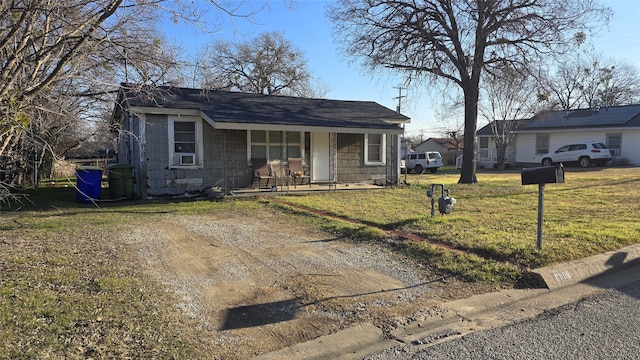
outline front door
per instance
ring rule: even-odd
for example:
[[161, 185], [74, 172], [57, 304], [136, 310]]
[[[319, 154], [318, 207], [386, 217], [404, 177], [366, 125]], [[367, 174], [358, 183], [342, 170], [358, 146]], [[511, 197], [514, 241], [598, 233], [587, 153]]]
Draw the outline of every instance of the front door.
[[311, 168], [312, 166], [311, 177], [311, 181], [329, 181], [330, 177], [330, 140], [329, 133], [325, 133], [311, 132]]

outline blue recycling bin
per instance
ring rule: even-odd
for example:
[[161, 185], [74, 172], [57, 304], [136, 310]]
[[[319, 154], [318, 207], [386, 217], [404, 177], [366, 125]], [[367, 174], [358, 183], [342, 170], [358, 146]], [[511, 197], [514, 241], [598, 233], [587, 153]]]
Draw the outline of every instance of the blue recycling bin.
[[102, 177], [102, 171], [101, 167], [87, 166], [76, 168], [76, 202], [89, 203], [100, 198]]

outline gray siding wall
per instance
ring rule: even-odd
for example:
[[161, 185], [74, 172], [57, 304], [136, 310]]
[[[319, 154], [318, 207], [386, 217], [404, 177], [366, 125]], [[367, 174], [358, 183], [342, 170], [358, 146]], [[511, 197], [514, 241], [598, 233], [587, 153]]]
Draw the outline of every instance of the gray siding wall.
[[214, 186], [222, 188], [227, 193], [235, 189], [249, 187], [252, 177], [252, 170], [249, 166], [247, 159], [247, 132], [243, 130], [215, 130], [205, 122], [204, 127], [204, 167], [209, 170], [209, 178], [208, 187]]
[[118, 149], [118, 162], [122, 164], [133, 165], [140, 162], [140, 148], [137, 135], [140, 134], [140, 119], [135, 115], [128, 113], [123, 113], [120, 121]]
[[140, 144], [140, 139], [133, 135], [134, 134], [139, 135], [142, 121], [138, 116], [132, 116], [132, 130], [133, 134], [128, 134], [124, 136], [130, 136], [130, 149], [131, 157], [129, 161], [129, 165], [135, 166], [135, 184], [134, 188], [138, 188], [138, 191], [136, 191], [136, 196], [146, 196], [146, 192], [141, 191], [140, 187], [146, 184], [138, 179], [142, 179], [143, 175], [142, 170], [140, 166], [143, 162], [143, 147], [145, 146]]
[[124, 112], [120, 120], [120, 128], [118, 148], [118, 163], [135, 166], [135, 177], [134, 192], [136, 196], [145, 196], [140, 190], [141, 169], [140, 166], [142, 157], [141, 152], [141, 146], [139, 139], [141, 120], [136, 116], [127, 112]]
[[[142, 125], [145, 130], [145, 138], [139, 141], [133, 138], [133, 146], [129, 147], [129, 155], [125, 161], [136, 167], [136, 194], [144, 198], [152, 196], [179, 195], [190, 192], [199, 192], [212, 187], [220, 187], [226, 194], [236, 189], [249, 187], [252, 179], [252, 170], [248, 163], [247, 144], [247, 130], [215, 130], [206, 122], [202, 122], [203, 149], [202, 168], [193, 169], [183, 168], [171, 168], [169, 156], [169, 121], [166, 115], [145, 114], [142, 120], [134, 116], [131, 129], [136, 135], [140, 135]], [[337, 181], [341, 183], [368, 182], [395, 184], [398, 180], [398, 158], [397, 149], [399, 136], [387, 134], [386, 141], [386, 165], [364, 165], [364, 134], [343, 134], [337, 135]], [[306, 133], [304, 144], [306, 158], [310, 153], [310, 134]], [[127, 152], [123, 145], [120, 151]], [[127, 118], [122, 121], [127, 124]]]
[[220, 187], [224, 192], [229, 192], [236, 188], [248, 187], [251, 181], [252, 172], [247, 164], [246, 131], [216, 130], [203, 121], [203, 167], [196, 169], [171, 168], [169, 158], [169, 147], [168, 120], [166, 115], [146, 115], [146, 157], [145, 161], [146, 173], [145, 179], [147, 184], [146, 193], [151, 196], [178, 195], [190, 192], [199, 192], [212, 187]]
[[397, 182], [397, 154], [394, 150], [397, 145], [397, 136], [389, 134], [386, 137], [386, 165], [365, 165], [364, 160], [364, 134], [349, 134], [339, 133], [337, 139], [337, 182], [342, 183], [369, 182], [383, 182], [394, 184]]

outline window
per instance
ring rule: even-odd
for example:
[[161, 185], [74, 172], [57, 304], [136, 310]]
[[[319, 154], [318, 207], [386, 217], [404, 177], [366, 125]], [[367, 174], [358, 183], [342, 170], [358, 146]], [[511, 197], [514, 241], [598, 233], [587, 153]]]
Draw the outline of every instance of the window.
[[622, 134], [620, 133], [616, 133], [614, 134], [607, 134], [607, 144], [606, 144], [612, 156], [621, 156], [621, 150]]
[[287, 144], [286, 142], [287, 148], [286, 154], [288, 158], [302, 158], [301, 145], [301, 134], [298, 132], [287, 132], [286, 134]]
[[168, 129], [169, 137], [169, 155], [171, 167], [202, 167], [202, 124], [200, 118], [192, 116], [170, 116]]
[[536, 154], [545, 154], [549, 152], [549, 135], [547, 134], [537, 134], [536, 137]]
[[385, 134], [364, 134], [364, 160], [365, 164], [370, 165], [377, 165], [385, 163]]
[[489, 159], [489, 138], [487, 137], [479, 137], [479, 158], [482, 159]]
[[254, 158], [265, 158], [268, 160], [284, 160], [289, 157], [302, 157], [301, 142], [301, 132], [253, 130], [250, 133], [250, 156]]

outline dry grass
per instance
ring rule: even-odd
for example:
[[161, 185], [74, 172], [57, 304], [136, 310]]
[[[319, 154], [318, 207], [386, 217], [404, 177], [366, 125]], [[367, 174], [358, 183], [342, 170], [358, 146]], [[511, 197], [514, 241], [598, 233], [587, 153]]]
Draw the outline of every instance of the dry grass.
[[187, 319], [175, 306], [178, 302], [172, 293], [167, 291], [166, 286], [144, 272], [135, 249], [117, 237], [119, 224], [142, 222], [160, 213], [186, 214], [207, 211], [233, 211], [235, 207], [248, 212], [255, 204], [193, 202], [189, 203], [121, 204], [99, 208], [73, 203], [73, 189], [46, 190], [31, 193], [31, 199], [45, 208], [37, 210], [33, 204], [23, 203], [21, 211], [3, 213], [0, 217], [0, 322], [0, 358], [12, 359], [55, 358], [171, 358], [180, 359], [209, 357], [205, 351], [214, 345], [206, 344], [207, 338], [194, 320]]
[[[458, 174], [409, 175], [409, 186], [366, 193], [356, 192], [337, 192], [301, 197], [289, 197], [287, 201], [340, 216], [358, 220], [365, 224], [386, 229], [399, 229], [415, 233], [434, 242], [465, 251], [469, 256], [449, 253], [427, 243], [405, 244], [404, 249], [412, 255], [441, 269], [475, 280], [486, 280], [502, 283], [513, 283], [527, 269], [585, 257], [639, 242], [640, 236], [640, 223], [636, 220], [640, 209], [640, 168], [595, 168], [588, 171], [568, 167], [565, 184], [548, 184], [545, 188], [545, 203], [543, 237], [543, 248], [539, 251], [536, 246], [537, 224], [538, 186], [522, 186], [519, 171], [502, 172], [490, 171], [478, 173], [478, 184], [457, 184]], [[433, 183], [445, 185], [457, 201], [451, 214], [442, 216], [438, 213], [436, 204], [436, 217], [431, 217], [431, 204], [425, 193]]]
[[[45, 189], [30, 193], [31, 203], [13, 204], [13, 209], [3, 209], [0, 218], [0, 358], [207, 358], [205, 351], [216, 347], [207, 343], [205, 334], [175, 308], [176, 301], [164, 286], [144, 273], [134, 251], [116, 236], [120, 224], [143, 222], [159, 213], [195, 214], [209, 212], [241, 212], [249, 218], [253, 208], [273, 205], [268, 201], [244, 201], [165, 203], [116, 203], [99, 208], [74, 203], [73, 188], [63, 189]], [[432, 267], [471, 280], [479, 280], [501, 285], [512, 285], [527, 269], [584, 257], [638, 242], [640, 235], [640, 168], [606, 168], [589, 170], [567, 169], [566, 183], [546, 186], [543, 250], [536, 249], [537, 186], [521, 186], [519, 172], [483, 172], [478, 174], [479, 184], [457, 185], [458, 175], [443, 173], [409, 177], [410, 186], [369, 192], [349, 191], [283, 198], [290, 202], [357, 220], [360, 224], [314, 216], [298, 211], [288, 213], [308, 224], [368, 241], [389, 240], [381, 229], [401, 229], [457, 249], [452, 251], [427, 243], [401, 241], [391, 242], [399, 250]], [[451, 215], [431, 217], [426, 190], [433, 183], [443, 183], [458, 201]]]

